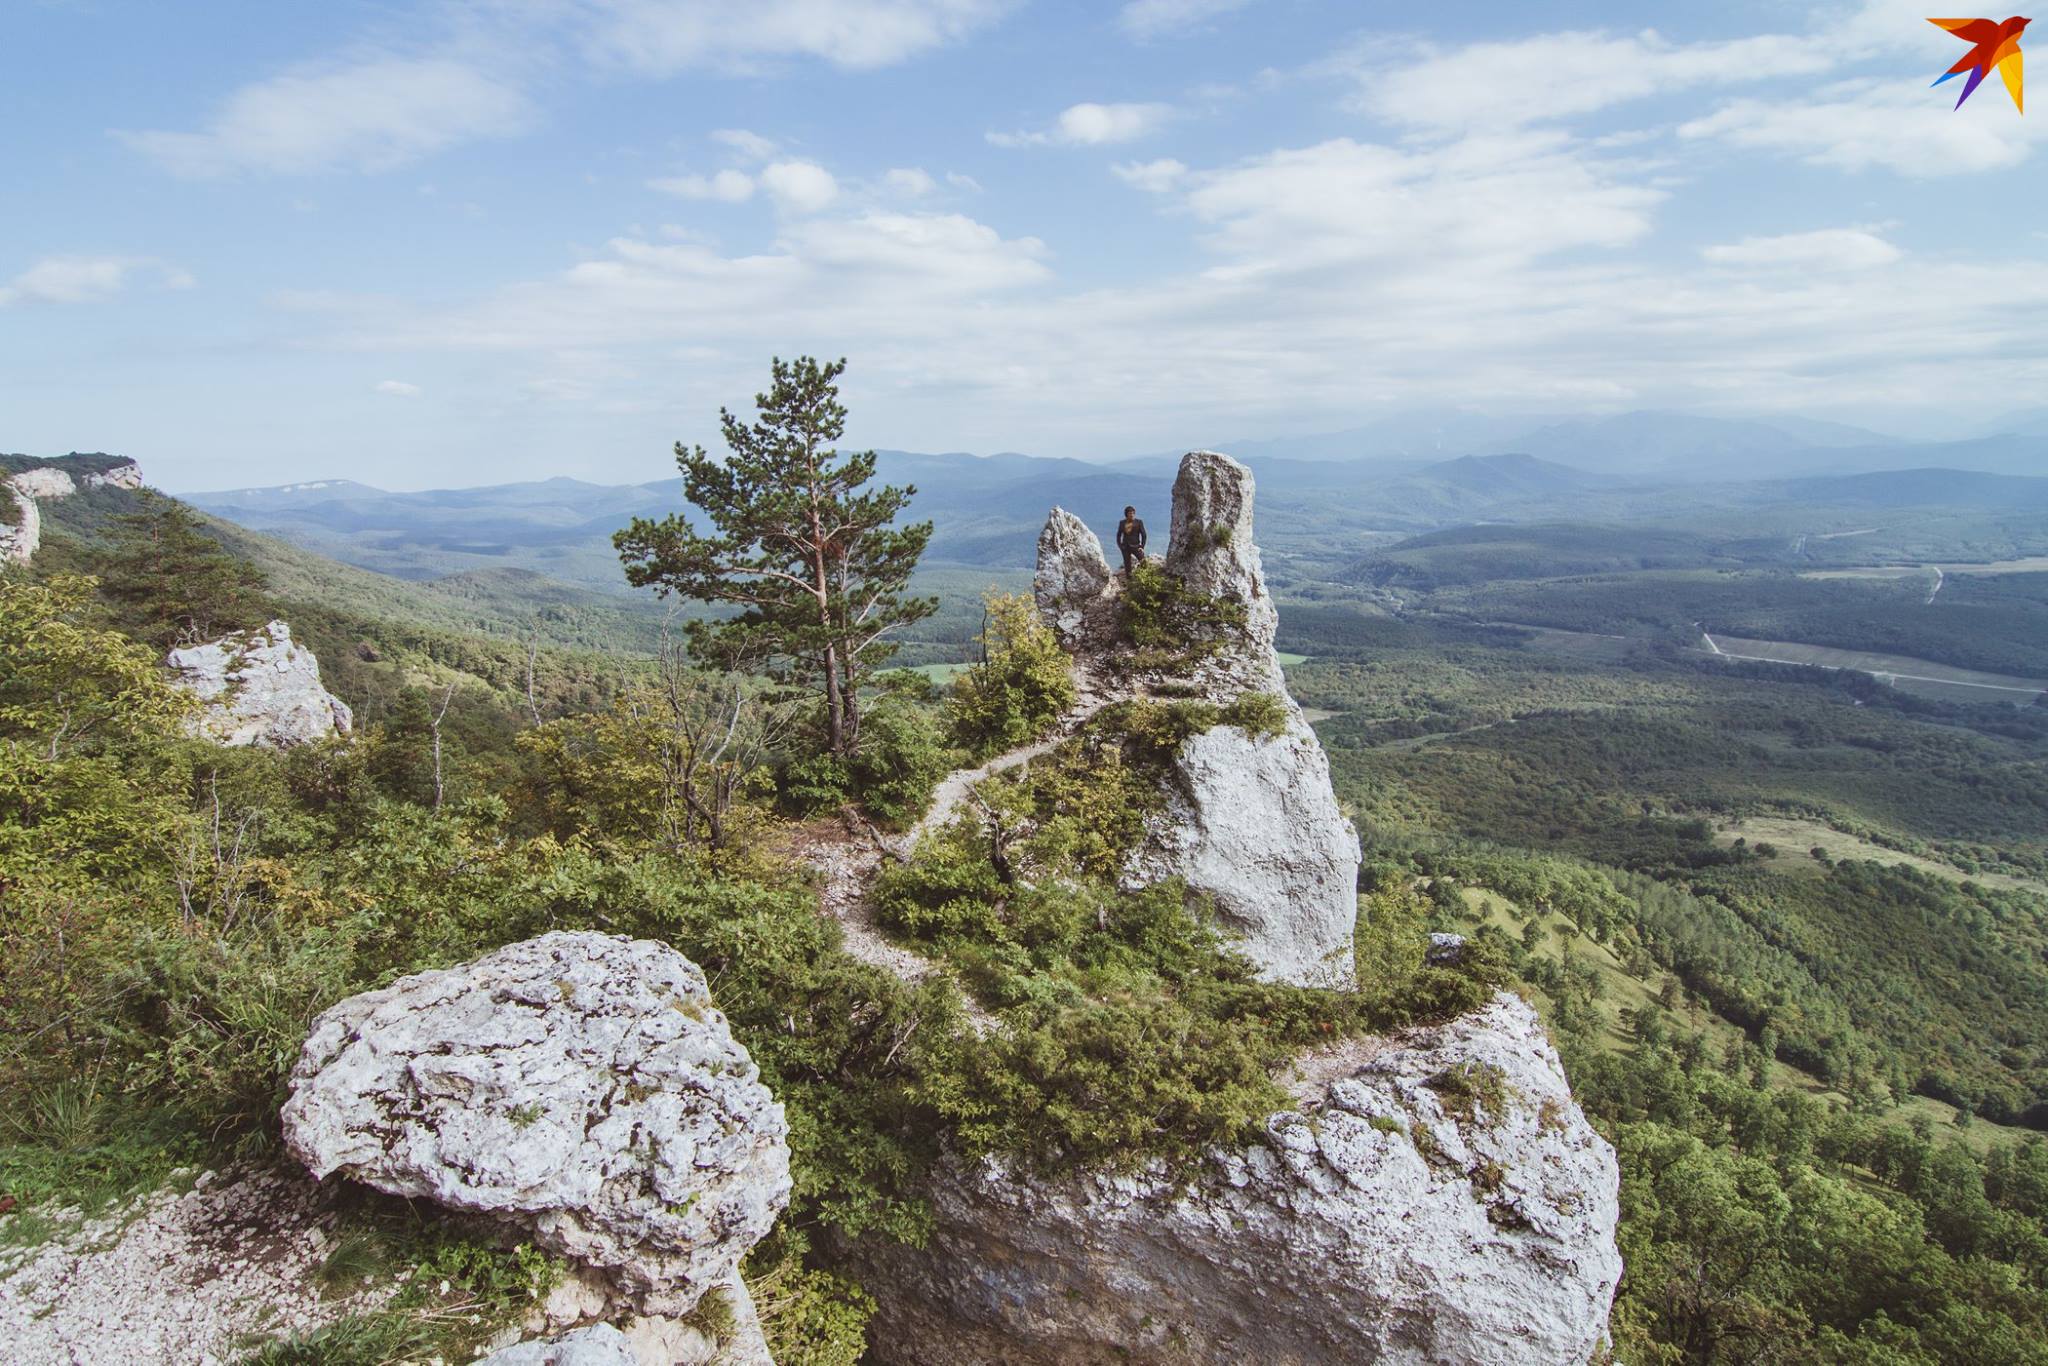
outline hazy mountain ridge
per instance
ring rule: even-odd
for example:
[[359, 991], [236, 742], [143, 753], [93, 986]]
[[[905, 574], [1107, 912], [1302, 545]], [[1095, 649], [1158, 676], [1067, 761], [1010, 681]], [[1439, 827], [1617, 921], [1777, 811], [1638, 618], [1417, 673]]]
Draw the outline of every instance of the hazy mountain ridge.
[[[1860, 529], [1859, 516], [1937, 506], [2005, 520], [1993, 535], [1935, 542], [1934, 553], [1960, 553], [1954, 546], [2031, 545], [2032, 517], [2043, 508], [2048, 438], [2013, 432], [1951, 443], [1912, 443], [1848, 425], [1790, 418], [1734, 419], [1650, 412], [1551, 420], [1451, 412], [1395, 418], [1343, 432], [1222, 444], [1255, 470], [1261, 492], [1261, 541], [1277, 559], [1350, 564], [1374, 542], [1484, 522], [1711, 523], [1724, 537], [1758, 540], [1744, 558], [1770, 558], [1802, 536]], [[188, 500], [214, 514], [363, 568], [420, 581], [481, 570], [526, 569], [608, 594], [625, 591], [609, 537], [636, 516], [660, 517], [683, 508], [680, 478], [614, 485], [559, 477], [478, 487], [393, 493], [342, 478], [188, 494]], [[1158, 523], [1175, 456], [1151, 455], [1104, 463], [1005, 452], [986, 455], [878, 451], [879, 478], [918, 488], [914, 511], [938, 525], [927, 559], [935, 564], [1014, 568], [1029, 566], [1038, 525], [1051, 504], [1069, 507], [1107, 541], [1125, 504]], [[1832, 548], [1832, 553], [1881, 559], [1888, 541]]]

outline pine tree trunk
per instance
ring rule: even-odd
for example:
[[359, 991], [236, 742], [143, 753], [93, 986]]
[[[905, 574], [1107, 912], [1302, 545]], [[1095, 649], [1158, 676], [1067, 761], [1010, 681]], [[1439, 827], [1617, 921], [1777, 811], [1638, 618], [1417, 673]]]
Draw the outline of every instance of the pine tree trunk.
[[826, 716], [828, 732], [828, 751], [835, 757], [844, 757], [846, 748], [842, 709], [841, 687], [836, 648], [828, 644], [825, 649], [824, 668], [826, 687]]

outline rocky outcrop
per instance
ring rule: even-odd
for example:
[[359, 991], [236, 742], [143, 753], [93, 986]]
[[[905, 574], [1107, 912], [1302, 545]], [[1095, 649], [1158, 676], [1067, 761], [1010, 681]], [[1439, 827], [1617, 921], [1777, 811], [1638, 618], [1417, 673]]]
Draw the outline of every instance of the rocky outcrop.
[[1225, 454], [1198, 450], [1184, 456], [1173, 487], [1170, 543], [1164, 567], [1191, 588], [1213, 598], [1231, 597], [1243, 603], [1247, 615], [1240, 639], [1229, 652], [1255, 667], [1270, 663], [1277, 679], [1279, 662], [1272, 656], [1278, 613], [1264, 580], [1261, 557], [1253, 538], [1254, 477], [1249, 469]]
[[76, 493], [77, 486], [69, 472], [53, 466], [42, 466], [16, 473], [7, 480], [8, 485], [19, 494], [36, 499], [47, 499], [68, 497]]
[[[143, 487], [139, 465], [127, 461], [101, 469], [88, 469], [74, 456], [20, 470], [0, 481], [0, 497], [8, 501], [9, 519], [0, 522], [0, 564], [28, 564], [40, 547], [42, 519], [38, 501], [75, 495], [81, 482], [87, 487], [113, 487], [136, 489]], [[21, 462], [27, 457], [5, 457], [9, 462]]]
[[110, 487], [134, 490], [144, 487], [139, 465], [131, 461], [114, 465], [107, 469], [88, 473], [83, 476], [83, 483], [88, 487]]
[[339, 1173], [384, 1191], [494, 1216], [520, 1226], [542, 1245], [597, 1271], [651, 1315], [687, 1314], [708, 1289], [733, 1281], [740, 1257], [770, 1229], [791, 1191], [785, 1116], [710, 1000], [702, 970], [665, 944], [585, 932], [557, 932], [501, 949], [460, 967], [418, 974], [339, 1003], [318, 1018], [297, 1063], [282, 1116], [287, 1147], [319, 1178]]
[[[1163, 808], [1148, 821], [1146, 837], [1124, 870], [1126, 886], [1144, 886], [1176, 876], [1212, 899], [1227, 931], [1268, 980], [1346, 988], [1356, 982], [1352, 948], [1357, 910], [1358, 837], [1333, 794], [1327, 756], [1287, 690], [1273, 643], [1277, 617], [1253, 536], [1254, 481], [1250, 471], [1227, 455], [1199, 450], [1185, 455], [1174, 485], [1170, 543], [1163, 567], [1192, 591], [1242, 604], [1245, 622], [1208, 655], [1170, 680], [1178, 690], [1223, 705], [1249, 692], [1269, 693], [1281, 702], [1285, 721], [1278, 735], [1257, 735], [1226, 725], [1189, 737], [1170, 762]], [[1133, 676], [1117, 633], [1122, 576], [1111, 573], [1096, 537], [1075, 516], [1055, 507], [1040, 538], [1034, 593], [1038, 608], [1090, 679], [1109, 679], [1128, 696], [1163, 681]]]
[[1163, 810], [1148, 820], [1146, 837], [1125, 868], [1124, 882], [1138, 887], [1176, 876], [1211, 897], [1223, 927], [1268, 980], [1337, 988], [1355, 986], [1354, 938], [1361, 843], [1333, 793], [1326, 754], [1290, 701], [1287, 725], [1279, 736], [1253, 735], [1226, 725], [1188, 737], [1172, 760]]
[[41, 515], [35, 498], [13, 487], [11, 482], [0, 486], [0, 497], [7, 498], [15, 520], [0, 522], [0, 565], [30, 563], [41, 543]]
[[312, 651], [293, 642], [288, 624], [274, 620], [259, 630], [234, 634], [206, 644], [170, 651], [166, 663], [179, 674], [174, 682], [198, 696], [205, 705], [191, 721], [192, 733], [224, 745], [285, 748], [352, 730], [352, 709], [321, 686], [318, 661]]
[[1214, 1154], [1184, 1183], [1155, 1168], [1132, 1177], [1090, 1173], [1053, 1180], [1021, 1179], [996, 1162], [944, 1165], [927, 1184], [936, 1226], [925, 1249], [863, 1242], [855, 1251], [864, 1282], [882, 1306], [869, 1338], [881, 1362], [1084, 1366], [1094, 1363], [1205, 1361], [1467, 1363], [1489, 1366], [1586, 1362], [1602, 1341], [1621, 1265], [1615, 1246], [1618, 1170], [1614, 1153], [1573, 1104], [1557, 1057], [1527, 1003], [1503, 993], [1487, 1007], [1450, 1023], [1386, 1040], [1358, 1066], [1322, 1083], [1300, 1108], [1272, 1115], [1259, 1142]]
[[550, 1339], [525, 1342], [500, 1350], [480, 1359], [478, 1366], [641, 1366], [626, 1336], [617, 1328], [608, 1324], [598, 1324], [569, 1332]]

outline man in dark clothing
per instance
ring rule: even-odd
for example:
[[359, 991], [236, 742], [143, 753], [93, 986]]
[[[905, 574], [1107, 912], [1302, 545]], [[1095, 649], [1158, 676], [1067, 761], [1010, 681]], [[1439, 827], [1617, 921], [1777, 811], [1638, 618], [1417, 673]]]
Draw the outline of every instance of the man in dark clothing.
[[1134, 564], [1145, 560], [1146, 530], [1143, 522], [1136, 517], [1135, 507], [1127, 506], [1116, 533], [1116, 545], [1122, 553], [1124, 571], [1128, 575]]

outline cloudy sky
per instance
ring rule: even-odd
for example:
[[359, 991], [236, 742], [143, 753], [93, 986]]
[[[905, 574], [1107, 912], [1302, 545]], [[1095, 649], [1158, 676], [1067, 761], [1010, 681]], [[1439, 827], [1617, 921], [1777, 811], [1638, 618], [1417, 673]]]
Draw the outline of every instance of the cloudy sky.
[[0, 450], [135, 454], [164, 487], [194, 489], [344, 475], [398, 489], [568, 474], [607, 481], [663, 478], [674, 439], [711, 441], [718, 405], [745, 403], [775, 354], [844, 355], [859, 444], [1094, 457], [1350, 426], [1403, 410], [1789, 412], [1934, 433], [2048, 393], [2048, 229], [2044, 116], [2020, 117], [1995, 79], [1958, 112], [1929, 82], [1964, 50], [1905, 0], [1664, 4], [1564, 3], [1398, 5], [1339, 0], [624, 0], [14, 1], [0, 18], [10, 77], [0, 92], [7, 207], [0, 217]]

